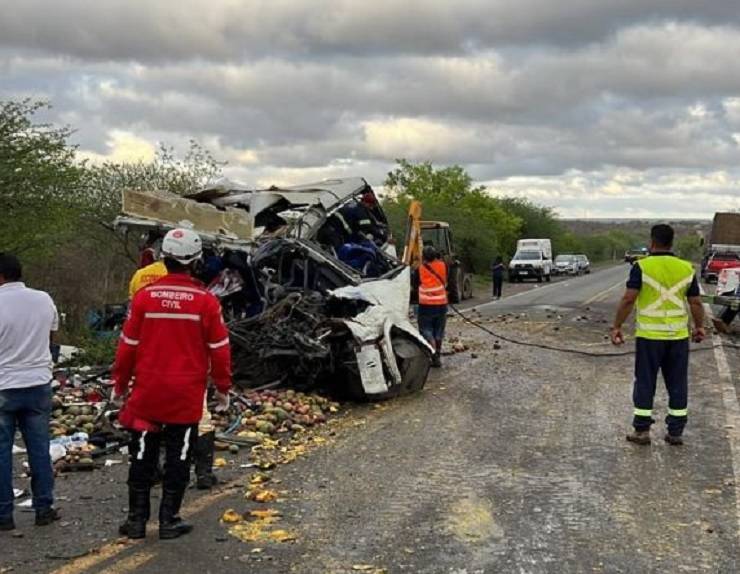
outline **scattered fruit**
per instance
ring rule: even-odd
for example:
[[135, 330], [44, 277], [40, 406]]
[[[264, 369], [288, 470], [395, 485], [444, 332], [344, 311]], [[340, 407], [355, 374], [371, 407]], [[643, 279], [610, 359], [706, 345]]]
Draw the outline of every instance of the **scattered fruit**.
[[271, 502], [275, 501], [278, 497], [277, 492], [267, 489], [257, 489], [255, 490], [248, 491], [247, 496], [248, 499], [256, 502], [265, 503]]
[[222, 514], [221, 520], [225, 523], [236, 523], [242, 521], [242, 516], [233, 509], [228, 509]]

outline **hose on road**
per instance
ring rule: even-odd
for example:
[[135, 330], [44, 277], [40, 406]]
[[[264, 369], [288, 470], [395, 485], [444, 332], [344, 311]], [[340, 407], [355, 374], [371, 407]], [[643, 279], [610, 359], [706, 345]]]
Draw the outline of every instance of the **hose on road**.
[[[500, 334], [493, 331], [487, 327], [468, 317], [453, 304], [449, 304], [449, 307], [467, 323], [481, 330], [494, 337], [513, 344], [528, 347], [584, 356], [602, 358], [629, 356], [635, 354], [635, 350], [605, 353], [596, 352], [571, 348], [556, 347], [542, 343], [537, 343], [515, 339]], [[693, 346], [690, 352], [696, 352], [714, 350], [714, 346]], [[721, 346], [740, 350], [740, 346], [725, 342], [721, 342]]]

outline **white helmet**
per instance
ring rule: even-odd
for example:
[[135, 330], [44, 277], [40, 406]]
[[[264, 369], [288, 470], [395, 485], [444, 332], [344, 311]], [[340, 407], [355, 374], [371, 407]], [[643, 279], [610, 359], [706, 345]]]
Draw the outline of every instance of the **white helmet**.
[[200, 258], [202, 254], [202, 241], [199, 235], [195, 232], [191, 230], [182, 228], [176, 228], [168, 232], [163, 239], [161, 249], [162, 257], [167, 257], [175, 260], [185, 265], [190, 263]]

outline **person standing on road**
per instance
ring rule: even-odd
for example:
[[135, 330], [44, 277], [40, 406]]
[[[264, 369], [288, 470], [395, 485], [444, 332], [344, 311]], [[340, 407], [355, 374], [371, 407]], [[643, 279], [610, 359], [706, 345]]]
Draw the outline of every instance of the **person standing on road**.
[[492, 266], [493, 294], [493, 299], [501, 299], [502, 295], [502, 289], [504, 280], [505, 266], [502, 257], [498, 256]]
[[[127, 395], [119, 419], [122, 425], [130, 430], [129, 509], [128, 519], [119, 529], [121, 534], [134, 539], [144, 537], [150, 513], [150, 491], [162, 441], [165, 447], [165, 462], [159, 518], [159, 539], [173, 539], [190, 532], [193, 528], [178, 516], [189, 478], [191, 459], [204, 400], [209, 372], [216, 386], [217, 411], [228, 409], [231, 374], [229, 338], [218, 299], [191, 276], [192, 268], [203, 252], [198, 234], [188, 229], [173, 229], [163, 239], [162, 251], [169, 274], [137, 292], [132, 302], [119, 344], [113, 371], [115, 401], [119, 402]], [[128, 385], [135, 374], [135, 380], [130, 390]]]
[[660, 224], [651, 229], [651, 246], [649, 256], [636, 261], [631, 270], [626, 291], [619, 305], [610, 335], [613, 345], [624, 344], [622, 325], [636, 305], [636, 352], [633, 397], [634, 404], [633, 433], [626, 435], [628, 441], [644, 445], [651, 444], [650, 428], [653, 423], [653, 404], [658, 372], [662, 372], [669, 397], [668, 414], [666, 418], [667, 432], [664, 438], [671, 445], [683, 445], [682, 434], [687, 421], [689, 344], [689, 312], [686, 307], [687, 300], [694, 325], [692, 337], [695, 342], [700, 342], [705, 338], [704, 315], [700, 292], [693, 265], [674, 256], [671, 250], [675, 233], [670, 225]]
[[[215, 430], [210, 413], [207, 406], [207, 397], [205, 394], [201, 420], [198, 425], [198, 435], [193, 452], [193, 459], [196, 476], [196, 487], [200, 490], [208, 490], [217, 484], [217, 478], [213, 472], [213, 463], [215, 455]], [[138, 291], [160, 279], [168, 274], [168, 270], [162, 259], [150, 263], [145, 267], [139, 268], [133, 275], [129, 284], [129, 296], [131, 301]], [[158, 463], [154, 471], [154, 482], [160, 482], [162, 474], [161, 467]], [[150, 231], [150, 240], [153, 236]]]
[[441, 368], [441, 349], [445, 331], [448, 299], [447, 290], [447, 267], [444, 261], [440, 259], [437, 251], [433, 246], [429, 245], [424, 247], [422, 254], [422, 262], [419, 268], [418, 324], [420, 332], [435, 350], [432, 366]]
[[49, 422], [52, 404], [51, 380], [52, 376], [52, 361], [50, 349], [51, 334], [58, 329], [58, 313], [50, 296], [44, 292], [28, 288], [21, 282], [22, 267], [18, 259], [10, 254], [0, 253], [0, 530], [7, 531], [15, 529], [13, 516], [14, 496], [12, 481], [12, 449], [17, 427], [21, 431], [28, 455], [32, 475], [31, 486], [36, 526], [46, 526], [59, 519], [59, 513], [53, 507], [54, 475], [49, 450]]

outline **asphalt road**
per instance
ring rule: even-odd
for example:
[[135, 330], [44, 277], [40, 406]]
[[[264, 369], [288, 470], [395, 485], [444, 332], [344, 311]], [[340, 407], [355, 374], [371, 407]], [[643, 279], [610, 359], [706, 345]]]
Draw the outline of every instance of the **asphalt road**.
[[[281, 526], [296, 536], [295, 542], [246, 543], [230, 535], [219, 519], [227, 507], [242, 512], [265, 506], [244, 499], [250, 471], [231, 470], [234, 483], [204, 498], [189, 497], [186, 512], [196, 524], [196, 531], [187, 538], [162, 544], [153, 537], [140, 544], [109, 544], [124, 504], [120, 496], [110, 504], [104, 521], [95, 506], [106, 496], [123, 491], [121, 466], [79, 485], [65, 481], [64, 492], [73, 502], [85, 495], [90, 502], [70, 504], [66, 516], [75, 526], [38, 531], [23, 525], [24, 539], [0, 536], [1, 560], [19, 571], [70, 573], [349, 573], [353, 572], [424, 573], [616, 573], [689, 572], [734, 573], [740, 571], [740, 409], [737, 397], [739, 351], [717, 346], [725, 339], [716, 338], [694, 349], [691, 361], [690, 419], [684, 447], [668, 447], [662, 440], [662, 413], [653, 431], [653, 446], [639, 447], [623, 440], [631, 419], [632, 356], [589, 357], [504, 343], [495, 351], [496, 338], [457, 319], [449, 322], [450, 337], [464, 344], [468, 350], [445, 357], [444, 369], [435, 371], [422, 393], [374, 406], [353, 406], [332, 428], [325, 445], [271, 474], [281, 499], [266, 506], [282, 513]], [[466, 314], [490, 330], [514, 339], [603, 354], [616, 352], [604, 337], [628, 269], [622, 266], [539, 287], [492, 304], [480, 304]], [[98, 547], [100, 551], [67, 562], [45, 556]], [[656, 412], [666, 412], [665, 392], [659, 389]]]
[[629, 270], [628, 265], [618, 265], [596, 269], [590, 274], [577, 277], [558, 277], [551, 283], [526, 283], [524, 291], [521, 284], [504, 283], [504, 298], [498, 301], [480, 303], [474, 306], [485, 315], [497, 314], [503, 312], [528, 308], [545, 306], [571, 308], [584, 307], [599, 301], [614, 299], [612, 291], [616, 292], [625, 285]]

